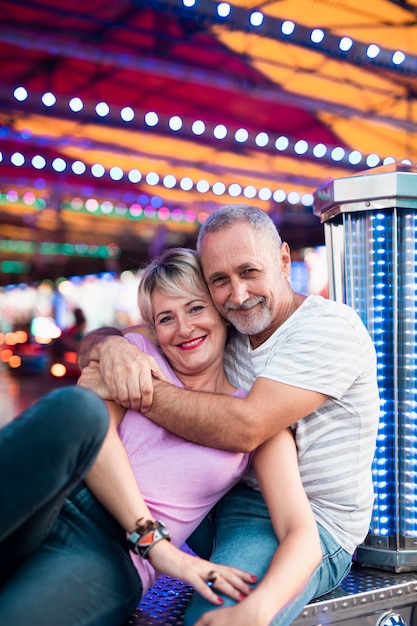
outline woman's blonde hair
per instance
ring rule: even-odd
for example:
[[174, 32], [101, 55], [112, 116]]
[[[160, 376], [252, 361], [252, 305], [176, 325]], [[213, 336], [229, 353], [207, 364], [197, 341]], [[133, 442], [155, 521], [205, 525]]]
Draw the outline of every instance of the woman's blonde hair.
[[183, 248], [168, 248], [147, 265], [141, 278], [138, 290], [138, 304], [143, 321], [153, 327], [154, 323], [152, 304], [152, 293], [156, 289], [169, 296], [180, 297], [187, 295], [195, 296], [197, 293], [208, 297], [209, 293], [201, 269], [197, 254], [194, 250]]

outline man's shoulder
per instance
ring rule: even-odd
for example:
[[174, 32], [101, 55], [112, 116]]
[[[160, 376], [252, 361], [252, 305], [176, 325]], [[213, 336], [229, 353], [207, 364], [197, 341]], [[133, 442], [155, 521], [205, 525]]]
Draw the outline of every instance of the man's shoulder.
[[311, 319], [313, 324], [319, 319], [326, 320], [330, 317], [334, 320], [338, 319], [342, 322], [347, 322], [354, 325], [358, 324], [362, 325], [363, 323], [357, 312], [349, 305], [342, 302], [329, 299], [322, 296], [310, 295], [304, 302], [302, 309], [302, 316], [306, 319]]

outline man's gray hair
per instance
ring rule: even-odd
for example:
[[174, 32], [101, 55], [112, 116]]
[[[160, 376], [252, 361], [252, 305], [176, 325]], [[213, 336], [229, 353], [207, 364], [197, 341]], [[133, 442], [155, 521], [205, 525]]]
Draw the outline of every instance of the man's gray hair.
[[213, 212], [201, 226], [199, 232], [196, 245], [197, 252], [200, 254], [202, 241], [205, 235], [229, 228], [239, 221], [245, 221], [249, 223], [254, 230], [269, 238], [277, 249], [281, 248], [282, 241], [278, 231], [275, 225], [269, 215], [260, 209], [249, 205], [239, 204], [223, 205]]

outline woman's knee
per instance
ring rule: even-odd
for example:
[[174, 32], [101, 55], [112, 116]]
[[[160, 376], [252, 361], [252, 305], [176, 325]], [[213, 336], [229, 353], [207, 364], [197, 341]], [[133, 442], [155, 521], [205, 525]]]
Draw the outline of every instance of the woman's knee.
[[49, 415], [49, 424], [52, 428], [54, 424], [72, 433], [80, 432], [95, 437], [104, 439], [108, 428], [108, 412], [105, 403], [93, 392], [87, 389], [75, 386], [69, 386], [50, 392], [44, 399], [45, 404], [44, 409]]

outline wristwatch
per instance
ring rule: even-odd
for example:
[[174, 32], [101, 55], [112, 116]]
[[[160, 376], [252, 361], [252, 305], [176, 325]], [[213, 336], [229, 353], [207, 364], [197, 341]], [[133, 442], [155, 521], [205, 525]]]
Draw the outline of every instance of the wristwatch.
[[164, 523], [159, 520], [154, 522], [149, 520], [143, 524], [139, 525], [128, 537], [128, 541], [130, 550], [145, 559], [149, 558], [149, 553], [151, 549], [155, 544], [164, 539], [171, 540], [171, 537]]

